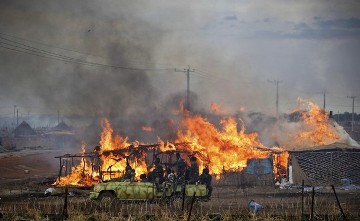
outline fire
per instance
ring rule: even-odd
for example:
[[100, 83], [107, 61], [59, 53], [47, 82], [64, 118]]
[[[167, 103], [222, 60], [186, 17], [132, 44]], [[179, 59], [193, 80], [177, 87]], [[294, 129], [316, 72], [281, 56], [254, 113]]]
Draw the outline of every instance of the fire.
[[301, 117], [303, 121], [303, 126], [300, 131], [294, 136], [294, 140], [286, 146], [290, 146], [294, 147], [299, 146], [305, 147], [303, 146], [310, 146], [308, 147], [314, 146], [325, 145], [333, 143], [340, 139], [340, 135], [339, 134], [330, 123], [328, 113], [323, 110], [316, 104], [306, 100], [299, 98], [298, 103], [299, 108], [303, 107], [306, 111], [301, 112]]
[[[158, 137], [158, 143], [154, 145], [147, 145], [152, 147], [151, 151], [145, 151], [141, 149], [144, 145], [137, 141], [133, 142], [129, 142], [127, 137], [123, 138], [118, 134], [114, 135], [114, 132], [108, 120], [103, 120], [102, 125], [103, 130], [101, 134], [100, 147], [91, 154], [97, 154], [99, 162], [90, 162], [85, 152], [85, 144], [82, 145], [82, 151], [81, 160], [78, 166], [72, 167], [71, 174], [59, 178], [55, 183], [59, 185], [90, 185], [98, 182], [121, 177], [124, 174], [127, 162], [135, 171], [137, 179], [141, 174], [149, 172], [151, 161], [146, 164], [147, 154], [152, 153], [170, 151], [182, 151], [193, 154], [196, 156], [200, 171], [205, 167], [209, 168], [211, 174], [217, 175], [221, 174], [225, 171], [242, 171], [247, 165], [248, 160], [253, 158], [262, 159], [272, 156], [274, 173], [275, 177], [281, 177], [286, 176], [286, 171], [288, 160], [288, 153], [282, 147], [274, 147], [270, 148], [261, 143], [256, 132], [247, 133], [242, 121], [233, 117], [223, 117], [216, 125], [201, 115], [193, 115], [184, 109], [182, 102], [179, 114], [180, 113], [183, 117], [180, 123], [180, 128], [177, 133], [177, 137], [174, 142], [164, 141]], [[328, 144], [334, 142], [339, 139], [339, 135], [331, 125], [329, 119], [328, 114], [317, 105], [311, 102], [299, 98], [299, 106], [306, 110], [299, 112], [301, 120], [295, 124], [301, 128], [294, 134], [289, 133], [292, 138], [285, 146], [289, 147], [300, 146], [312, 146]], [[222, 113], [221, 108], [217, 105], [213, 103], [211, 106], [212, 111], [216, 113]], [[142, 131], [154, 131], [154, 128], [143, 126]], [[169, 120], [168, 124], [175, 128], [174, 121]]]
[[280, 151], [282, 152], [273, 155], [273, 172], [276, 178], [279, 177], [285, 177], [287, 174], [287, 169], [289, 154], [287, 151]]
[[115, 150], [124, 150], [131, 145], [138, 145], [138, 141], [131, 144], [128, 141], [127, 137], [123, 139], [118, 133], [113, 139], [113, 130], [108, 120], [104, 118], [103, 123], [103, 131], [102, 131], [100, 144], [101, 146], [100, 153], [101, 167], [101, 171], [105, 171], [102, 175], [102, 180], [109, 180], [113, 178], [119, 178], [124, 173], [126, 165], [126, 161], [125, 157], [128, 157], [128, 162], [133, 169], [135, 169], [135, 173], [137, 177], [146, 172], [146, 166], [144, 160], [142, 162], [138, 159], [134, 159], [130, 156], [126, 155], [122, 156], [115, 154]]
[[[248, 160], [253, 158], [262, 159], [273, 156], [274, 172], [275, 176], [283, 176], [286, 172], [288, 155], [282, 148], [278, 147], [269, 148], [261, 143], [256, 132], [247, 133], [242, 121], [233, 117], [224, 117], [219, 121], [217, 126], [201, 115], [192, 115], [188, 111], [182, 110], [183, 117], [180, 125], [181, 129], [177, 133], [177, 138], [174, 143], [162, 140], [158, 137], [158, 144], [156, 144], [156, 150], [161, 152], [178, 150], [192, 153], [196, 156], [200, 171], [205, 167], [209, 168], [211, 174], [219, 175], [226, 171], [242, 171], [247, 165]], [[137, 141], [130, 143], [127, 137], [123, 138], [119, 135], [115, 135], [109, 121], [105, 119], [102, 123], [103, 130], [101, 134], [100, 147], [93, 152], [97, 154], [98, 158], [98, 162], [89, 162], [89, 158], [85, 157], [85, 145], [82, 146], [83, 151], [81, 161], [78, 166], [73, 167], [71, 173], [64, 177], [59, 178], [56, 184], [61, 185], [90, 185], [99, 182], [121, 177], [125, 172], [127, 162], [134, 169], [137, 179], [141, 174], [149, 172], [151, 165], [147, 165], [146, 162], [148, 152], [137, 151], [135, 156], [131, 151], [140, 149], [139, 147], [144, 146]], [[221, 109], [214, 108], [219, 111]]]
[[[82, 145], [82, 156], [79, 164], [71, 168], [71, 173], [65, 176], [58, 178], [54, 184], [57, 185], [74, 185], [89, 186], [99, 182], [101, 180], [105, 181], [108, 180], [121, 177], [124, 173], [127, 161], [126, 156], [131, 167], [135, 169], [136, 176], [139, 177], [143, 173], [147, 173], [147, 168], [144, 160], [136, 158], [136, 159], [131, 156], [127, 155], [127, 148], [131, 145], [138, 145], [138, 141], [132, 144], [128, 143], [127, 138], [123, 138], [119, 135], [113, 136], [113, 130], [108, 119], [103, 119], [102, 126], [103, 130], [101, 134], [100, 147], [96, 152], [98, 154], [100, 162], [99, 168], [95, 168], [94, 162], [90, 162], [88, 158], [85, 155], [85, 144]], [[121, 150], [118, 153], [117, 150]]]
[[[92, 170], [92, 167], [90, 163], [86, 161], [85, 154], [85, 143], [82, 143], [82, 149], [81, 154], [82, 156], [79, 164], [78, 165], [71, 168], [71, 173], [65, 176], [61, 177], [60, 177], [55, 181], [54, 185], [58, 185], [62, 186], [69, 185], [77, 185], [88, 186], [98, 182], [98, 173]], [[66, 159], [64, 160], [68, 160], [70, 159]]]
[[[200, 168], [208, 167], [211, 174], [219, 174], [226, 170], [230, 170], [239, 171], [246, 166], [247, 160], [251, 158], [267, 158], [270, 154], [270, 150], [265, 147], [258, 139], [257, 133], [252, 133], [246, 134], [243, 126], [240, 131], [237, 129], [238, 125], [235, 119], [231, 117], [225, 118], [221, 120], [220, 124], [222, 128], [218, 129], [206, 119], [199, 115], [192, 116], [188, 115], [183, 120], [181, 124], [184, 130], [178, 132], [178, 137], [176, 142], [184, 142], [189, 143], [190, 150], [194, 152], [200, 152], [202, 156], [205, 156], [209, 159], [208, 162], [200, 160], [199, 164]], [[256, 148], [259, 147], [266, 150], [266, 151]]]
[[[256, 158], [260, 159], [269, 157], [272, 151], [261, 143], [258, 139], [257, 133], [245, 133], [245, 129], [243, 126], [238, 130], [238, 123], [235, 118], [230, 117], [224, 118], [219, 122], [220, 129], [203, 117], [199, 115], [192, 116], [189, 112], [184, 112], [184, 117], [181, 123], [183, 129], [178, 131], [175, 143], [163, 141], [158, 137], [158, 151], [169, 151], [182, 150], [196, 154], [200, 171], [207, 166], [212, 174], [220, 174], [225, 171], [240, 171], [247, 166], [247, 159]], [[145, 164], [146, 152], [139, 156], [130, 156], [128, 151], [130, 147], [137, 148], [140, 146], [138, 142], [133, 143], [129, 143], [127, 138], [123, 138], [119, 135], [113, 136], [113, 130], [108, 120], [104, 120], [102, 124], [103, 130], [101, 134], [100, 147], [97, 151], [100, 159], [100, 166], [99, 170], [94, 169], [93, 163], [87, 162], [85, 156], [85, 145], [82, 147], [83, 151], [83, 156], [79, 165], [73, 168], [71, 174], [60, 178], [56, 184], [61, 185], [90, 185], [99, 182], [99, 179], [106, 180], [121, 177], [126, 169], [126, 156], [129, 163], [135, 171], [137, 177], [144, 173], [148, 172], [149, 165]], [[281, 166], [286, 168], [286, 162], [278, 160], [276, 166]], [[176, 145], [176, 143], [180, 143], [185, 145]], [[119, 154], [124, 152], [124, 155]]]

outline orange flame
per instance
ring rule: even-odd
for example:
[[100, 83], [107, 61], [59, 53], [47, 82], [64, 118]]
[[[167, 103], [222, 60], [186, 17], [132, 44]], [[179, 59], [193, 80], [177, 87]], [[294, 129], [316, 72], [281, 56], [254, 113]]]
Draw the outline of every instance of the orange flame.
[[184, 142], [189, 143], [190, 150], [194, 152], [200, 152], [202, 156], [209, 158], [208, 162], [200, 160], [199, 164], [200, 168], [208, 167], [211, 173], [215, 174], [219, 174], [226, 170], [230, 170], [239, 171], [246, 166], [247, 160], [253, 158], [267, 158], [270, 154], [270, 150], [261, 150], [255, 147], [267, 148], [257, 139], [257, 133], [252, 133], [246, 134], [243, 127], [239, 132], [237, 128], [237, 123], [235, 119], [230, 117], [222, 119], [220, 123], [222, 125], [222, 129], [218, 129], [206, 119], [199, 115], [193, 116], [189, 115], [183, 119], [181, 124], [186, 130], [178, 132], [178, 138], [175, 142]]
[[[100, 147], [98, 151], [100, 162], [99, 168], [94, 168], [94, 162], [89, 162], [87, 158], [84, 156], [85, 152], [85, 144], [82, 145], [82, 153], [81, 162], [76, 166], [72, 167], [71, 173], [65, 176], [58, 178], [54, 184], [55, 185], [74, 185], [89, 186], [99, 182], [102, 175], [101, 180], [105, 181], [114, 178], [118, 178], [122, 176], [124, 172], [126, 165], [126, 157], [131, 157], [119, 155], [113, 152], [115, 150], [119, 150], [124, 149], [131, 145], [127, 140], [127, 138], [123, 138], [119, 135], [115, 135], [113, 139], [113, 130], [108, 120], [104, 118], [102, 125], [103, 130], [101, 134]], [[145, 162], [138, 159], [128, 159], [129, 164], [135, 169], [135, 173], [138, 178], [142, 173], [144, 173], [147, 171]], [[133, 145], [138, 145], [138, 143], [134, 141]]]
[[[92, 167], [90, 163], [86, 161], [86, 158], [84, 157], [85, 151], [85, 143], [82, 143], [82, 151], [81, 155], [82, 155], [80, 162], [77, 166], [73, 166], [71, 169], [71, 173], [65, 176], [61, 177], [60, 177], [55, 181], [54, 185], [66, 186], [67, 185], [74, 185], [89, 186], [93, 184], [98, 182], [98, 173], [94, 171], [93, 171]], [[70, 161], [70, 158], [66, 158], [62, 160], [69, 161]]]
[[[198, 115], [193, 116], [187, 111], [181, 125], [185, 130], [178, 131], [176, 143], [186, 143], [186, 145], [177, 146], [179, 150], [185, 150], [189, 152], [197, 153], [200, 170], [207, 166], [212, 174], [220, 174], [225, 171], [240, 171], [247, 166], [247, 161], [252, 158], [256, 158], [260, 159], [269, 157], [272, 150], [264, 146], [258, 139], [257, 133], [245, 133], [245, 127], [238, 128], [238, 124], [233, 117], [224, 118], [219, 122], [221, 129], [217, 128], [206, 119]], [[121, 150], [130, 146], [126, 138], [117, 135], [113, 139], [113, 130], [108, 120], [104, 120], [102, 124], [103, 130], [101, 134], [100, 146], [99, 154], [101, 163], [100, 168], [102, 180], [107, 180], [119, 177], [123, 175], [126, 165], [126, 160], [123, 156], [119, 157], [114, 150]], [[60, 179], [57, 185], [90, 185], [98, 182], [100, 174], [92, 168], [92, 164], [86, 161], [85, 157], [83, 157], [80, 164], [72, 169], [72, 173]], [[145, 162], [145, 156], [141, 156], [141, 159], [133, 159], [129, 158], [129, 163], [135, 170], [137, 177], [141, 174], [147, 172], [148, 167]], [[167, 141], [165, 142], [158, 138], [159, 146], [159, 151], [176, 150], [176, 145]], [[286, 168], [287, 161], [283, 159], [276, 161], [276, 166], [281, 166]], [[86, 150], [84, 145], [83, 152]]]
[[295, 135], [294, 140], [292, 140], [290, 144], [286, 145], [287, 146], [297, 147], [303, 146], [301, 147], [307, 146], [309, 147], [330, 144], [336, 142], [340, 137], [339, 133], [333, 127], [330, 122], [328, 113], [323, 110], [316, 104], [306, 100], [298, 98], [298, 107], [304, 107], [305, 111], [301, 113], [301, 117], [303, 121], [303, 126], [300, 131]]
[[[104, 118], [103, 125], [103, 132], [102, 130], [100, 145], [101, 143], [101, 153], [100, 158], [102, 163], [101, 166], [101, 171], [105, 171], [102, 175], [102, 180], [108, 180], [121, 177], [124, 173], [126, 166], [126, 158], [123, 156], [114, 155], [113, 151], [108, 154], [102, 154], [106, 151], [110, 151], [124, 149], [132, 145], [138, 145], [138, 142], [134, 142], [133, 144], [128, 143], [128, 138], [123, 138], [117, 134], [113, 139], [113, 130], [108, 120]], [[139, 159], [128, 159], [130, 166], [135, 169], [135, 173], [137, 177], [146, 172], [146, 165], [144, 161], [139, 161]], [[129, 155], [125, 157], [130, 157]]]

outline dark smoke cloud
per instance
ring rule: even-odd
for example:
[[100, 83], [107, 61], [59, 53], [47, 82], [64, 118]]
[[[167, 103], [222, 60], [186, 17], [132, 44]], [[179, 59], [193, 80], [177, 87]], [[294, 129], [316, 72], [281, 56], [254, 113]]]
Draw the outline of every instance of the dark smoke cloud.
[[[59, 109], [64, 114], [75, 114], [89, 116], [119, 116], [131, 113], [144, 113], [150, 110], [157, 96], [146, 72], [141, 70], [135, 71], [119, 69], [95, 67], [48, 59], [19, 53], [12, 51], [4, 51], [7, 53], [1, 53], [1, 99], [6, 100], [12, 99], [13, 103], [35, 110], [48, 109], [53, 111]], [[102, 54], [103, 58], [95, 58], [95, 62], [105, 63], [113, 65], [128, 67], [145, 67], [152, 64], [150, 56], [151, 52], [156, 45], [153, 32], [155, 28], [144, 22], [133, 25], [134, 21], [119, 14], [111, 16], [102, 11], [98, 4], [89, 2], [85, 4], [68, 1], [59, 2], [53, 1], [41, 1], [41, 5], [20, 1], [1, 2], [1, 10], [1, 31], [7, 30], [27, 39], [35, 39], [43, 43], [52, 42], [53, 46], [62, 47], [65, 42], [71, 50], [71, 45], [86, 53]], [[24, 43], [40, 49], [43, 45], [25, 42]], [[82, 59], [84, 55], [73, 53], [74, 57]], [[65, 51], [58, 50], [54, 53], [63, 53]], [[162, 36], [157, 35], [157, 41]], [[69, 55], [69, 50], [64, 53]], [[56, 45], [60, 41], [62, 45]], [[90, 61], [94, 62], [90, 55]], [[17, 41], [21, 40], [10, 38]]]

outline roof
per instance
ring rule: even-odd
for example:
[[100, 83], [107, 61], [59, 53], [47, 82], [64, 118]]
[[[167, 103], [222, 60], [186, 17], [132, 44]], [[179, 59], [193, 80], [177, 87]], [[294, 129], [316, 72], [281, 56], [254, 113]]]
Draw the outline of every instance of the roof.
[[27, 122], [23, 121], [18, 127], [17, 126], [14, 132], [16, 137], [23, 136], [29, 136], [36, 135], [36, 133]]
[[[360, 166], [359, 162], [360, 158], [360, 148], [353, 149], [347, 148], [334, 148], [332, 149], [321, 149], [310, 151], [296, 151], [290, 152], [291, 159], [293, 166], [297, 165], [296, 167], [301, 170], [310, 182], [314, 184], [329, 184], [340, 183], [342, 179], [350, 179], [355, 182], [360, 182]], [[298, 170], [295, 167], [294, 170]]]
[[297, 148], [293, 150], [289, 150], [288, 152], [290, 153], [295, 152], [305, 152], [324, 151], [336, 150], [351, 151], [360, 151], [360, 147], [358, 146], [353, 146], [343, 143], [332, 143], [334, 144], [316, 146], [312, 147], [309, 147]]
[[56, 127], [55, 125], [54, 130], [61, 131], [67, 130], [71, 130], [71, 129], [66, 123], [62, 121], [63, 122], [60, 122]]

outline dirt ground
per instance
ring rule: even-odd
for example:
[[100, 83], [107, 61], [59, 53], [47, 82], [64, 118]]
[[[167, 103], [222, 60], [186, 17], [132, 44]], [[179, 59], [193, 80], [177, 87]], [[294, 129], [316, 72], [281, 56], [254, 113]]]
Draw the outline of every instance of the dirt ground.
[[[44, 192], [56, 178], [59, 170], [59, 160], [53, 157], [64, 155], [64, 150], [35, 150], [33, 151], [8, 153], [0, 155], [0, 214], [5, 214], [11, 211], [21, 213], [23, 208], [27, 208], [31, 205], [39, 205], [40, 209], [50, 204], [49, 209], [41, 209], [46, 213], [61, 212], [63, 196], [45, 197]], [[300, 187], [294, 187], [290, 189], [278, 189], [273, 186], [251, 187], [247, 187], [239, 188], [235, 186], [214, 186], [213, 194], [209, 202], [202, 202], [196, 206], [196, 211], [211, 213], [227, 213], [236, 214], [248, 212], [248, 203], [253, 199], [264, 207], [264, 212], [273, 215], [291, 215], [298, 216], [301, 212], [301, 202], [302, 196]], [[314, 210], [316, 214], [340, 213], [336, 198], [330, 186], [317, 187], [314, 199]], [[93, 210], [118, 211], [124, 211], [124, 204], [113, 204], [111, 209], [107, 208], [99, 207], [87, 198], [90, 190], [82, 189], [70, 189], [76, 195], [71, 197], [69, 203], [85, 213], [93, 213]], [[360, 217], [360, 189], [344, 190], [340, 187], [336, 187], [336, 191], [341, 205], [345, 213], [354, 217]], [[305, 192], [304, 197], [304, 214], [310, 214], [312, 198], [311, 192]], [[140, 209], [150, 214], [156, 213], [156, 209], [154, 205], [141, 207]], [[59, 192], [63, 192], [63, 187]]]
[[12, 188], [16, 188], [16, 181], [35, 179], [39, 180], [57, 176], [59, 169], [59, 164], [58, 159], [53, 158], [56, 156], [64, 155], [63, 151], [57, 150], [24, 150], [22, 151], [1, 153], [0, 158], [0, 185], [4, 187], [8, 184], [12, 185]]

